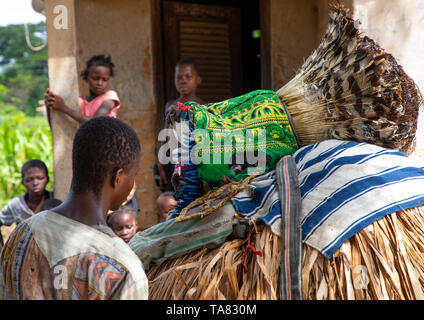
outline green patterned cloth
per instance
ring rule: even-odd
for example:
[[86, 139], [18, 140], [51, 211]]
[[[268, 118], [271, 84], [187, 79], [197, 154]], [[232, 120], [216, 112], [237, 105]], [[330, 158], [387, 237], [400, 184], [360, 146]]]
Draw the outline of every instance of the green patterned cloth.
[[[245, 160], [248, 156], [257, 155], [257, 151], [264, 151], [266, 155], [266, 172], [274, 170], [277, 163], [283, 156], [294, 153], [299, 147], [287, 114], [277, 95], [274, 91], [258, 90], [220, 102], [201, 105], [194, 102], [184, 103], [193, 109], [193, 115], [194, 129], [204, 129], [203, 135], [196, 136], [194, 152], [205, 159], [209, 158], [209, 164], [203, 162], [197, 164], [198, 176], [202, 181], [215, 183], [222, 181], [222, 176], [226, 176], [234, 180], [239, 180], [247, 176], [247, 170], [246, 166], [240, 171], [233, 171], [227, 159], [231, 156], [234, 160], [236, 154], [243, 154]], [[260, 136], [261, 130], [257, 130], [262, 128], [265, 135]], [[221, 146], [217, 145], [216, 141], [221, 141]], [[218, 158], [220, 163], [216, 163]]]

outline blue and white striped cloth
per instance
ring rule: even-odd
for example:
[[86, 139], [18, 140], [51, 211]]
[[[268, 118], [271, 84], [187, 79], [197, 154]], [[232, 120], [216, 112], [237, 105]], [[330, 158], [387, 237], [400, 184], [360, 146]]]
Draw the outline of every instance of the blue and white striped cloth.
[[251, 180], [247, 187], [231, 199], [233, 205], [237, 212], [252, 220], [258, 219], [269, 225], [275, 234], [280, 235], [281, 231], [281, 209], [280, 196], [278, 190], [278, 186], [276, 178], [276, 171], [274, 170], [266, 174], [261, 175]]
[[[326, 140], [300, 149], [293, 155], [296, 163], [298, 180], [300, 189], [302, 210], [301, 216], [302, 234], [303, 241], [320, 251], [325, 257], [330, 258], [343, 242], [362, 229], [385, 215], [424, 204], [424, 165], [395, 150], [384, 148], [371, 144], [333, 140]], [[265, 221], [275, 233], [280, 232], [281, 215], [278, 218], [277, 202], [268, 200], [273, 198], [277, 186], [274, 173], [270, 172], [266, 175], [270, 178], [268, 186], [261, 185], [258, 193], [251, 190], [256, 190], [255, 179], [251, 181], [251, 189], [237, 195], [233, 200], [236, 210], [252, 218], [258, 218]]]

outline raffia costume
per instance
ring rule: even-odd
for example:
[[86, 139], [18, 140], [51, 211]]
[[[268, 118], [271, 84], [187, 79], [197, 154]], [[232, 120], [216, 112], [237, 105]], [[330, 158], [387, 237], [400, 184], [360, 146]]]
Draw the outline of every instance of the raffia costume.
[[[197, 250], [171, 259], [151, 268], [148, 272], [152, 297], [156, 299], [403, 299], [424, 299], [424, 265], [422, 261], [424, 217], [422, 188], [418, 185], [424, 180], [423, 166], [409, 164], [406, 156], [414, 150], [419, 108], [423, 101], [420, 92], [414, 82], [392, 56], [371, 39], [360, 34], [356, 24], [342, 6], [331, 7], [330, 19], [327, 31], [318, 47], [304, 63], [294, 78], [277, 91], [257, 91], [219, 103], [201, 106], [190, 102], [173, 110], [173, 123], [177, 126], [183, 121], [189, 121], [189, 132], [199, 128], [209, 132], [209, 141], [200, 141], [188, 135], [181, 152], [176, 152], [176, 157], [200, 148], [215, 150], [213, 129], [231, 130], [237, 128], [244, 130], [263, 128], [266, 132], [266, 173], [244, 184], [229, 183], [201, 197], [201, 184], [205, 182], [219, 183], [223, 176], [236, 180], [246, 177], [247, 166], [236, 167], [234, 163], [180, 164], [176, 173], [179, 183], [176, 195], [182, 201], [173, 215], [177, 221], [197, 223], [202, 217], [217, 214], [224, 203], [235, 208], [240, 219], [247, 219], [253, 225], [259, 220], [257, 212], [261, 211], [263, 226], [249, 228], [254, 239], [230, 239], [214, 250]], [[351, 225], [341, 214], [336, 225], [331, 225], [321, 234], [329, 234], [339, 228], [352, 231], [346, 239], [336, 234], [333, 241], [341, 246], [329, 254], [325, 247], [311, 246], [307, 241], [309, 234], [298, 236], [303, 226], [307, 226], [311, 233], [329, 221], [330, 217], [348, 202], [357, 205], [362, 213]], [[327, 181], [325, 194], [320, 188], [304, 191], [305, 181], [299, 181], [302, 210], [310, 205], [311, 210], [303, 213], [305, 218], [302, 222], [292, 212], [299, 211], [290, 200], [295, 190], [288, 187], [289, 178], [301, 178], [302, 169], [315, 168], [307, 177], [313, 186], [322, 186], [320, 182]], [[378, 207], [371, 212], [354, 198], [380, 189], [385, 191], [379, 196]], [[232, 141], [215, 151], [224, 155], [226, 149], [231, 149], [231, 155], [258, 151], [259, 147], [246, 138], [247, 143], [241, 150], [233, 149]], [[370, 176], [367, 161], [385, 153], [394, 155], [397, 162], [379, 162], [375, 168], [381, 168]], [[331, 147], [302, 164], [302, 155], [328, 143]], [[365, 153], [362, 160], [354, 153], [356, 147], [371, 147], [375, 145], [386, 149]], [[340, 169], [340, 186], [331, 183], [332, 167]], [[282, 222], [281, 234], [277, 235], [273, 229], [274, 217]], [[402, 188], [402, 183], [414, 180], [417, 184], [408, 196], [408, 188]], [[346, 203], [339, 195], [349, 194], [351, 184], [356, 192]], [[339, 158], [341, 153], [330, 154], [346, 144], [348, 154]], [[366, 190], [362, 188], [357, 179], [367, 179]], [[391, 184], [401, 186], [398, 191], [390, 191]], [[402, 175], [395, 171], [404, 165], [406, 171]], [[281, 165], [275, 174], [271, 171], [277, 164]], [[292, 153], [298, 158], [294, 169]], [[312, 205], [306, 203], [307, 196], [312, 198]], [[365, 202], [373, 204], [374, 195]], [[353, 210], [351, 215], [358, 214], [360, 210]], [[403, 192], [403, 200], [396, 199]], [[324, 167], [313, 167], [320, 162]], [[343, 169], [351, 164], [350, 171]], [[381, 179], [382, 175], [391, 179]], [[330, 203], [334, 208], [326, 208]], [[366, 277], [362, 277], [364, 267]], [[247, 254], [250, 249], [254, 254]]]

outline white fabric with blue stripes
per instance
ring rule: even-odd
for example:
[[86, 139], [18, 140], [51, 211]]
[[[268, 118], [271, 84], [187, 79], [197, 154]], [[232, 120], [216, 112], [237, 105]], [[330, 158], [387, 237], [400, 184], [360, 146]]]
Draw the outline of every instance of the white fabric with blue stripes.
[[[423, 164], [398, 151], [369, 144], [336, 140], [327, 140], [299, 149], [294, 155], [302, 200], [302, 235], [303, 241], [320, 251], [325, 257], [330, 258], [343, 242], [362, 229], [385, 215], [424, 204], [424, 169]], [[267, 186], [261, 186], [261, 192], [251, 192], [237, 195], [233, 202], [236, 210], [250, 208], [251, 210], [241, 210], [253, 218], [261, 218], [257, 215], [259, 211], [265, 217], [274, 232], [278, 234], [280, 217], [271, 217], [272, 214], [278, 215], [279, 211], [275, 210], [276, 202], [271, 202], [266, 199], [272, 198], [276, 187], [275, 175], [272, 171], [266, 175], [275, 180]], [[260, 199], [263, 193], [264, 199]]]
[[232, 198], [232, 202], [237, 212], [241, 213], [244, 216], [253, 220], [259, 219], [269, 225], [275, 234], [280, 235], [281, 231], [281, 212], [280, 201], [275, 171], [274, 170], [266, 174], [261, 175], [251, 180], [248, 186], [234, 197]]

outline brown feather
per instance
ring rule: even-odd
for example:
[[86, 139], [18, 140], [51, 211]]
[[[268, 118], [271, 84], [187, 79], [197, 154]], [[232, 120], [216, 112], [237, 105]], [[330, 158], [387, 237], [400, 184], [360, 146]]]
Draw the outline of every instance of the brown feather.
[[350, 140], [370, 143], [399, 150], [409, 155], [415, 149], [415, 137], [419, 107], [423, 102], [421, 94], [415, 83], [404, 71], [393, 56], [385, 51], [373, 40], [359, 33], [355, 21], [347, 16], [347, 11], [340, 5], [331, 7], [330, 19], [326, 33], [318, 47], [303, 64], [296, 76], [277, 92], [279, 96], [286, 104], [302, 146], [310, 144], [326, 139]]

